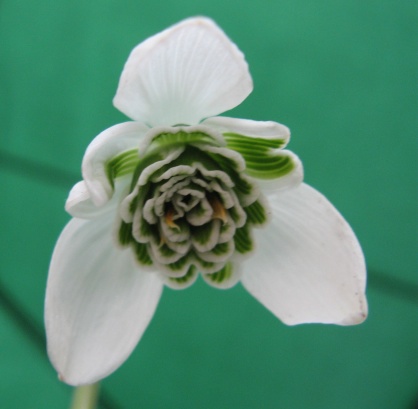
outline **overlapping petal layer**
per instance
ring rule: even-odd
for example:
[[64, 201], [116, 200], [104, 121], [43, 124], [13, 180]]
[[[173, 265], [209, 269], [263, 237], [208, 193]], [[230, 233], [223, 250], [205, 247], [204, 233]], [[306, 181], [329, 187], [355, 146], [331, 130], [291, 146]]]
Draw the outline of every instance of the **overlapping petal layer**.
[[[98, 135], [89, 145], [85, 153], [82, 164], [82, 173], [85, 184], [89, 192], [92, 203], [97, 207], [103, 206], [111, 197], [113, 193], [112, 179], [114, 175], [109, 174], [109, 161], [116, 156], [120, 155], [127, 151], [138, 149], [139, 142], [149, 130], [143, 123], [137, 122], [126, 122], [107, 129]], [[127, 165], [126, 160], [123, 165]], [[139, 155], [137, 151], [136, 157]]]
[[226, 145], [230, 148], [235, 150], [243, 156], [246, 164], [246, 172], [250, 175], [258, 179], [257, 182], [265, 193], [273, 193], [297, 186], [303, 181], [303, 167], [301, 161], [293, 152], [283, 149], [289, 141], [290, 137], [290, 130], [285, 126], [276, 122], [270, 121], [257, 121], [226, 117], [211, 117], [202, 122], [203, 125], [212, 127], [222, 133], [226, 141]]

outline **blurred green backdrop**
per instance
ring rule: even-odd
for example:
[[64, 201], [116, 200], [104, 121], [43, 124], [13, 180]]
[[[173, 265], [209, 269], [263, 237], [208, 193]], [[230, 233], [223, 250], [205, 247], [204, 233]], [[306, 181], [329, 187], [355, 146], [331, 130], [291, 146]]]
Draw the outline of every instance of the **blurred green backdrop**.
[[231, 116], [282, 122], [292, 129], [291, 149], [304, 161], [306, 181], [324, 193], [348, 219], [362, 243], [370, 272], [368, 294], [371, 315], [363, 325], [347, 328], [317, 325], [285, 327], [239, 286], [227, 292], [217, 291], [200, 282], [184, 292], [166, 290], [153, 321], [132, 357], [114, 374], [103, 382], [101, 408], [240, 408], [291, 409], [314, 408], [378, 409], [412, 408], [417, 404], [416, 301], [416, 236], [417, 26], [417, 8], [413, 1], [378, 0], [258, 0], [145, 0], [141, 1], [115, 0], [37, 0], [2, 0], [0, 6], [0, 110], [1, 209], [0, 408], [67, 408], [72, 390], [59, 382], [45, 355], [42, 324], [44, 291], [49, 260], [55, 240], [69, 217], [62, 208], [71, 185], [79, 179], [81, 158], [90, 139], [106, 128], [127, 119], [110, 104], [124, 63], [132, 47], [147, 37], [190, 15], [212, 16], [245, 53], [256, 85], [253, 93]]

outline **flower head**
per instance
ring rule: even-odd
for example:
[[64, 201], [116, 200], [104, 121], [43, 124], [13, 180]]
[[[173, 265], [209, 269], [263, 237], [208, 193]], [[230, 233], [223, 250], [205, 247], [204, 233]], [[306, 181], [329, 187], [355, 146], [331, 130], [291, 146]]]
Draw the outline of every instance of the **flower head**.
[[361, 322], [367, 314], [364, 259], [355, 235], [345, 220], [321, 194], [303, 183], [302, 165], [297, 156], [285, 149], [290, 137], [289, 128], [274, 122], [263, 122], [215, 116], [240, 104], [252, 91], [252, 81], [243, 54], [212, 21], [205, 17], [186, 20], [144, 41], [133, 50], [123, 70], [114, 102], [115, 106], [134, 120], [111, 127], [96, 137], [87, 148], [82, 165], [83, 180], [73, 187], [66, 202], [66, 209], [73, 217], [58, 239], [51, 262], [47, 288], [45, 313], [49, 356], [64, 382], [75, 385], [95, 382], [115, 370], [129, 355], [141, 337], [153, 315], [164, 285], [176, 289], [182, 289], [192, 285], [199, 275], [211, 286], [226, 290], [241, 281], [245, 288], [283, 322], [290, 324], [317, 322], [349, 325]]

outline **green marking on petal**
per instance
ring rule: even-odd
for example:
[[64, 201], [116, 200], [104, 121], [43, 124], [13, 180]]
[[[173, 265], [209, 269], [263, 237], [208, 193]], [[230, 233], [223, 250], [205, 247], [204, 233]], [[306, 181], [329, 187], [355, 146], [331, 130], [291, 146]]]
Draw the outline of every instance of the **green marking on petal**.
[[175, 278], [174, 277], [170, 277], [169, 280], [176, 283], [180, 284], [184, 284], [187, 283], [195, 277], [196, 273], [196, 267], [192, 265], [191, 265], [188, 270], [186, 274], [184, 276]]
[[280, 138], [272, 138], [254, 137], [242, 135], [235, 133], [224, 133], [223, 135], [227, 143], [228, 147], [234, 150], [243, 149], [247, 148], [251, 150], [256, 149], [279, 149], [285, 146], [287, 140]]
[[225, 265], [222, 269], [214, 273], [210, 274], [206, 274], [205, 277], [207, 280], [215, 284], [218, 284], [230, 279], [232, 277], [234, 269], [233, 268], [233, 264], [229, 262], [225, 264]]
[[133, 149], [121, 153], [113, 158], [107, 162], [105, 166], [107, 175], [111, 183], [113, 184], [114, 179], [128, 174], [133, 173], [139, 162], [139, 157], [137, 149]]
[[285, 140], [277, 138], [269, 139], [254, 137], [250, 137], [236, 134], [224, 133], [228, 148], [232, 149], [241, 154], [245, 161], [247, 169], [246, 173], [251, 176], [262, 179], [275, 179], [286, 175], [295, 169], [296, 165], [293, 161], [291, 156], [284, 151], [273, 151], [279, 149], [285, 145]]
[[[194, 169], [196, 163], [203, 165], [204, 168], [208, 170], [219, 170], [219, 165], [208, 154], [195, 147], [191, 146], [186, 146], [180, 156], [169, 163], [163, 165], [149, 177], [154, 181], [160, 179], [166, 172], [170, 172], [173, 168], [179, 167], [179, 171], [184, 170], [186, 176], [190, 174], [190, 171], [185, 168], [190, 167]], [[166, 152], [161, 152], [156, 155], [161, 155], [161, 159], [166, 156]], [[155, 155], [151, 155], [146, 157], [146, 159], [150, 158], [155, 157]], [[176, 173], [176, 175], [180, 175], [181, 173]], [[151, 164], [150, 162], [147, 166]]]
[[143, 265], [147, 265], [148, 266], [153, 264], [152, 260], [149, 255], [148, 250], [148, 246], [149, 245], [136, 242], [133, 243], [133, 249], [134, 247], [136, 257], [139, 263]]
[[237, 152], [231, 149], [222, 147], [201, 147], [201, 149], [207, 153], [210, 157], [220, 165], [231, 168], [238, 172], [242, 172], [245, 168], [245, 164], [243, 160], [241, 155]]
[[264, 224], [267, 220], [267, 216], [265, 208], [262, 205], [259, 200], [256, 201], [247, 207], [243, 208], [247, 215], [247, 222], [251, 222], [251, 223], [260, 225]]
[[258, 190], [252, 182], [245, 173], [240, 173], [235, 171], [227, 162], [223, 162], [218, 164], [222, 171], [224, 171], [231, 179], [234, 184], [233, 189], [239, 198], [240, 202], [244, 205], [248, 205], [254, 201], [258, 195]]
[[155, 163], [156, 162], [161, 161], [166, 156], [163, 154], [158, 153], [154, 154], [148, 155], [147, 156], [143, 158], [138, 162], [134, 171], [133, 177], [131, 182], [130, 191], [134, 191], [133, 190], [142, 172], [149, 166]]
[[228, 210], [230, 216], [237, 227], [241, 227], [245, 224], [247, 219], [247, 215], [239, 204], [229, 209]]
[[137, 187], [137, 192], [135, 196], [132, 200], [129, 207], [129, 211], [134, 214], [137, 209], [140, 202], [141, 209], [143, 206], [145, 201], [151, 196], [152, 196], [153, 191], [151, 190], [150, 192], [150, 185], [148, 184], [144, 186]]
[[244, 175], [236, 174], [233, 173], [232, 175], [230, 174], [231, 178], [235, 184], [234, 190], [241, 196], [252, 196], [254, 190], [254, 186], [250, 181], [243, 178]]
[[177, 253], [165, 244], [163, 244], [159, 247], [159, 251], [161, 255], [161, 256], [166, 257], [170, 257], [176, 254]]
[[[190, 257], [187, 255], [177, 261], [173, 263], [167, 264], [164, 266], [175, 272], [182, 270], [184, 267], [188, 262]], [[190, 269], [189, 270], [190, 272]]]
[[248, 228], [248, 224], [247, 224], [241, 228], [236, 229], [236, 231], [234, 237], [235, 248], [238, 253], [244, 254], [250, 252], [253, 248], [252, 238], [251, 238], [249, 229]]
[[219, 141], [207, 134], [200, 132], [192, 132], [188, 133], [183, 131], [180, 131], [176, 133], [163, 133], [156, 136], [153, 139], [149, 149], [152, 150], [158, 150], [170, 148], [185, 145], [189, 145], [195, 143], [200, 143], [207, 144], [215, 146], [220, 146]]
[[296, 166], [292, 159], [292, 157], [283, 152], [279, 152], [273, 156], [267, 155], [263, 158], [258, 159], [250, 156], [244, 157], [246, 161], [247, 167], [247, 173], [251, 176], [258, 178], [265, 179], [272, 179], [282, 177], [294, 170]]
[[122, 221], [121, 225], [118, 232], [118, 238], [121, 245], [125, 246], [131, 243], [135, 254], [136, 258], [140, 264], [145, 265], [151, 265], [153, 264], [152, 260], [149, 255], [148, 250], [148, 245], [146, 244], [140, 243], [134, 240], [132, 236], [132, 223], [126, 223]]
[[203, 260], [198, 253], [194, 252], [191, 252], [190, 255], [194, 259], [193, 263], [202, 274], [210, 274], [215, 272], [219, 270], [223, 267], [224, 263], [224, 262], [211, 261]]
[[192, 231], [192, 242], [194, 246], [198, 251], [202, 252], [209, 251], [215, 247], [219, 238], [220, 224], [220, 220], [213, 220], [207, 223], [200, 226], [193, 226]]
[[208, 242], [211, 238], [212, 228], [212, 223], [209, 222], [200, 226], [193, 227], [192, 232], [192, 233], [194, 240], [200, 244], [204, 244]]
[[214, 267], [216, 263], [212, 262], [210, 262], [203, 260], [199, 258], [198, 257], [198, 262], [202, 269], [210, 269]]
[[175, 165], [187, 165], [191, 166], [196, 163], [202, 164], [204, 168], [208, 170], [218, 170], [219, 168], [217, 162], [210, 157], [207, 153], [193, 146], [187, 146], [182, 155], [172, 163]]
[[126, 223], [122, 221], [121, 225], [118, 232], [118, 239], [120, 244], [124, 246], [125, 246], [132, 242], [132, 223]]
[[139, 234], [143, 242], [144, 241], [149, 241], [150, 237], [156, 239], [159, 235], [158, 229], [156, 225], [152, 225], [150, 224], [140, 215], [139, 217], [141, 217], [140, 224], [140, 229]]
[[230, 250], [230, 247], [229, 242], [224, 242], [226, 243], [220, 243], [215, 246], [212, 250], [213, 254], [218, 255], [222, 255], [226, 253]]

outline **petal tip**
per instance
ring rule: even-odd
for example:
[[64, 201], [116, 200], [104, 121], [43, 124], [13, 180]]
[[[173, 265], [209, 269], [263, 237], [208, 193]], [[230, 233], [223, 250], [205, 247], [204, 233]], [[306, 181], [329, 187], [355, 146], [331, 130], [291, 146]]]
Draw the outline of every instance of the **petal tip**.
[[359, 310], [354, 312], [347, 316], [340, 322], [337, 324], [345, 326], [357, 325], [362, 323], [367, 319], [368, 315], [368, 307], [367, 302], [365, 297], [364, 295], [360, 301], [360, 306]]

